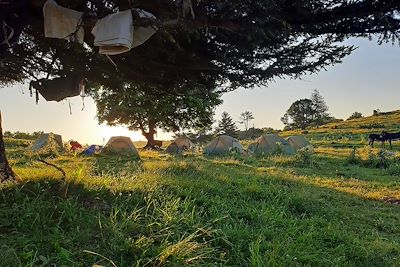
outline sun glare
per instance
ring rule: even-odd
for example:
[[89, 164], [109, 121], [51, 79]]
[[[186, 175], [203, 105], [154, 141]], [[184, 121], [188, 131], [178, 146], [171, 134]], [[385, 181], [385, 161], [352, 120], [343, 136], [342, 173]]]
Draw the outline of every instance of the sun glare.
[[145, 140], [143, 136], [138, 132], [130, 131], [126, 128], [121, 126], [117, 126], [113, 127], [109, 126], [103, 124], [103, 125], [98, 126], [100, 127], [97, 138], [99, 140], [103, 140], [103, 144], [104, 144], [113, 136], [125, 136], [129, 137], [134, 141], [138, 141]]

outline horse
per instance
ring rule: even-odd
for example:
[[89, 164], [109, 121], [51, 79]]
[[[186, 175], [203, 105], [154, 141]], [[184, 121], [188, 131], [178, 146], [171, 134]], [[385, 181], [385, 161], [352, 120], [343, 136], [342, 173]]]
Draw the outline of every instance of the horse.
[[393, 133], [389, 133], [385, 131], [382, 131], [381, 135], [380, 133], [380, 138], [383, 139], [385, 140], [383, 141], [389, 141], [390, 147], [391, 150], [392, 148], [392, 144], [391, 142], [393, 141], [400, 140], [400, 132]]
[[375, 141], [380, 141], [382, 144], [382, 146], [384, 141], [385, 143], [385, 139], [382, 136], [382, 134], [370, 134], [369, 137], [369, 143], [368, 143], [372, 148]]

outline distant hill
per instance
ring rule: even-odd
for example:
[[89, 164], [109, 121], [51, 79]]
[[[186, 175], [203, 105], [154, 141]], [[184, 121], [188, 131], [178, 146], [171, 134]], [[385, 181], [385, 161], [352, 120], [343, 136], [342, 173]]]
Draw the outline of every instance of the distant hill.
[[361, 118], [330, 123], [317, 127], [312, 128], [305, 131], [300, 130], [284, 131], [279, 134], [283, 137], [293, 135], [303, 134], [316, 145], [342, 146], [346, 147], [363, 146], [368, 144], [368, 135], [372, 133], [380, 133], [384, 130], [389, 131], [400, 131], [400, 110], [388, 112], [381, 112], [380, 114]]
[[[365, 117], [361, 118], [330, 123], [317, 127], [305, 130], [310, 134], [324, 133], [335, 134], [333, 133], [342, 134], [365, 134], [375, 132], [379, 133], [383, 130], [392, 131], [400, 131], [400, 109], [395, 111], [387, 112], [383, 112], [377, 115]], [[284, 136], [295, 134], [304, 133], [304, 131], [300, 130], [296, 130], [292, 131], [283, 131], [282, 134]]]

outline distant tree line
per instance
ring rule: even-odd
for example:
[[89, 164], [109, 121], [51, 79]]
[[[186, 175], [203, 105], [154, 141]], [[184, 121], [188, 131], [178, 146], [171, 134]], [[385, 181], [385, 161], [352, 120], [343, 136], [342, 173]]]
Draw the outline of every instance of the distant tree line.
[[16, 131], [16, 132], [5, 131], [3, 136], [6, 138], [22, 139], [31, 140], [36, 140], [41, 135], [45, 132], [42, 131], [37, 131], [32, 133], [28, 133]]

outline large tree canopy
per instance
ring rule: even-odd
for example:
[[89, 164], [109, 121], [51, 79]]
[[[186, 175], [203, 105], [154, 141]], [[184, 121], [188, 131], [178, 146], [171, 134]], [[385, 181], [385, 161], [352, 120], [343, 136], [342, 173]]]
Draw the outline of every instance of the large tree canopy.
[[94, 93], [94, 97], [98, 111], [98, 117], [100, 122], [106, 122], [110, 125], [125, 125], [131, 130], [140, 130], [147, 140], [150, 148], [154, 146], [154, 135], [157, 129], [176, 132], [182, 130], [186, 130], [210, 126], [213, 122], [214, 108], [221, 103], [220, 94], [201, 86], [180, 88], [183, 92], [177, 95], [176, 92], [172, 93], [165, 89], [163, 90], [142, 85], [121, 82], [112, 89], [104, 87]]
[[[124, 79], [169, 87], [189, 81], [205, 84], [217, 82], [225, 90], [235, 89], [239, 86], [251, 86], [265, 83], [276, 77], [288, 76], [296, 77], [307, 72], [315, 72], [326, 66], [340, 62], [342, 58], [350, 53], [353, 48], [340, 44], [347, 37], [374, 34], [378, 35], [382, 41], [399, 39], [400, 27], [400, 2], [396, 0], [362, 0], [358, 1], [336, 0], [305, 0], [301, 1], [287, 0], [280, 1], [264, 0], [229, 0], [224, 1], [206, 0], [195, 1], [183, 0], [113, 0], [57, 0], [59, 4], [85, 13], [85, 45], [72, 44], [62, 40], [43, 38], [43, 19], [41, 10], [44, 0], [30, 0], [30, 7], [27, 15], [30, 20], [22, 35], [18, 44], [14, 45], [12, 52], [3, 62], [0, 72], [1, 82], [14, 82], [49, 73], [55, 77], [69, 71], [77, 71], [84, 74], [88, 80], [102, 84], [107, 82], [108, 78], [117, 75]], [[155, 24], [161, 28], [149, 41], [130, 52], [113, 57], [118, 67], [118, 71], [102, 56], [98, 55], [90, 31], [96, 19], [117, 11], [124, 10], [131, 7], [139, 8], [151, 12], [158, 17], [156, 21], [135, 20], [136, 25]], [[194, 14], [184, 18], [178, 4], [184, 2], [192, 2]], [[22, 4], [27, 0], [19, 0]]]

